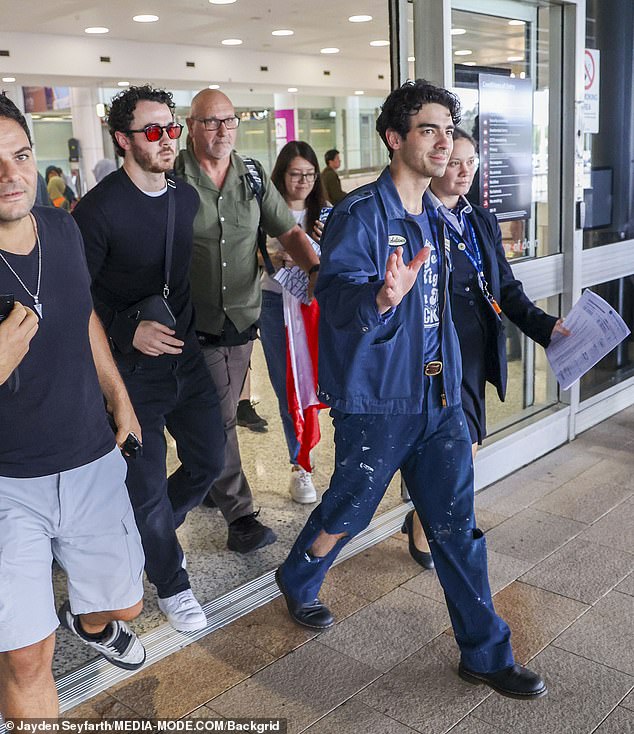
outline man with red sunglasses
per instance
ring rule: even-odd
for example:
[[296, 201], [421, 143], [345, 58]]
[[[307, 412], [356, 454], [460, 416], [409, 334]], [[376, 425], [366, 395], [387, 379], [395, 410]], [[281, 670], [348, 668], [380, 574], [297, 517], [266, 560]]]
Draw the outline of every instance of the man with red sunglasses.
[[[147, 577], [157, 588], [159, 607], [175, 629], [185, 632], [205, 628], [207, 619], [192, 592], [175, 530], [190, 509], [198, 505], [222, 470], [225, 438], [217, 394], [200, 351], [195, 332], [189, 283], [193, 221], [199, 206], [199, 196], [192, 187], [167, 175], [175, 165], [176, 141], [183, 128], [173, 120], [174, 104], [170, 92], [144, 87], [131, 87], [113, 99], [107, 122], [116, 151], [123, 159], [123, 167], [105, 178], [83, 198], [73, 213], [83, 234], [96, 311], [103, 322], [143, 432], [142, 454], [128, 461], [127, 485], [145, 552]], [[176, 441], [180, 467], [167, 480], [165, 427]]]

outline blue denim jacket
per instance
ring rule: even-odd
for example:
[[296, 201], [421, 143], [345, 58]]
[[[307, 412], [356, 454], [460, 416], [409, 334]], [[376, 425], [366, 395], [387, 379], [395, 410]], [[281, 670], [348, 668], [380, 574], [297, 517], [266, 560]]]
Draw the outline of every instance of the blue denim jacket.
[[[331, 213], [323, 234], [321, 264], [315, 292], [320, 308], [319, 349], [319, 399], [341, 412], [377, 414], [420, 414], [424, 408], [423, 374], [424, 344], [423, 311], [423, 283], [420, 275], [412, 289], [395, 309], [381, 316], [376, 305], [376, 296], [383, 283], [388, 256], [401, 244], [405, 262], [409, 262], [424, 245], [424, 235], [419, 225], [405, 210], [387, 167], [376, 182], [362, 187], [348, 195]], [[440, 257], [441, 281], [443, 287], [441, 329], [443, 366], [442, 379], [448, 406], [460, 404], [461, 363], [458, 341], [451, 317], [447, 288], [448, 274], [447, 260]], [[435, 236], [435, 217], [429, 218]], [[445, 251], [442, 241], [438, 252]]]

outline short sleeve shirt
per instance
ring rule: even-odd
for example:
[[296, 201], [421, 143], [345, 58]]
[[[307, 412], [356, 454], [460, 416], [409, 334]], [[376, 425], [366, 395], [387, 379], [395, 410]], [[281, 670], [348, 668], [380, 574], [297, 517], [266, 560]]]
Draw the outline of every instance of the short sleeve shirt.
[[227, 316], [239, 332], [245, 331], [259, 319], [261, 303], [260, 275], [257, 256], [257, 231], [259, 223], [270, 237], [277, 237], [293, 228], [295, 221], [282, 197], [263, 172], [262, 178], [263, 192], [261, 211], [256, 197], [249, 183], [246, 165], [235, 151], [231, 153], [231, 164], [221, 190], [201, 168], [191, 150], [187, 149], [180, 153], [175, 172], [198, 190], [202, 202], [194, 223], [194, 243], [191, 275], [192, 297], [196, 314], [196, 330], [211, 334], [221, 334]]

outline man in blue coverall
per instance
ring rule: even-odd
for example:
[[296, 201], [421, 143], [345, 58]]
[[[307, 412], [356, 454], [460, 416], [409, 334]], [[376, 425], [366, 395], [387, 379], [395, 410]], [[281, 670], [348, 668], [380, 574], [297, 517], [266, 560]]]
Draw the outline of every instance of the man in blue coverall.
[[459, 676], [473, 683], [485, 683], [503, 695], [523, 699], [539, 697], [548, 691], [540, 676], [514, 662], [508, 625], [495, 613], [488, 581], [485, 539], [475, 524], [471, 443], [460, 402], [461, 367], [459, 347], [451, 316], [448, 292], [448, 246], [432, 211], [426, 212], [422, 198], [432, 176], [443, 176], [453, 145], [453, 128], [459, 121], [459, 102], [455, 96], [422, 80], [408, 82], [388, 96], [376, 124], [392, 161], [377, 181], [352, 192], [331, 214], [322, 237], [321, 268], [315, 292], [320, 306], [319, 398], [331, 407], [335, 433], [335, 469], [329, 486], [275, 577], [294, 621], [317, 630], [334, 625], [333, 615], [317, 597], [326, 573], [344, 545], [368, 525], [394, 473], [400, 469], [425, 530], [461, 654]]

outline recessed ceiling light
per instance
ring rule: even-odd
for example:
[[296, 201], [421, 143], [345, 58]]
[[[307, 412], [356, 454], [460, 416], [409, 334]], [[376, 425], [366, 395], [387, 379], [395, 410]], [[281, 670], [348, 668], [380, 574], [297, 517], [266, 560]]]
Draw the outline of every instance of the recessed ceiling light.
[[371, 15], [353, 15], [348, 18], [349, 22], [356, 23], [370, 22], [373, 19]]
[[104, 34], [109, 32], [109, 29], [105, 27], [89, 27], [85, 28], [85, 33], [90, 34]]
[[140, 23], [150, 23], [155, 22], [159, 20], [159, 16], [151, 14], [142, 14], [133, 16], [133, 21]]
[[516, 19], [513, 19], [508, 21], [508, 25], [513, 26], [523, 26], [525, 25], [525, 21]]
[[225, 39], [221, 41], [222, 45], [231, 46], [235, 46], [240, 45], [244, 42], [240, 39], [230, 38], [229, 39]]
[[510, 74], [510, 78], [516, 78], [516, 77], [515, 73], [511, 72]]
[[294, 93], [298, 92], [298, 88], [294, 87], [289, 87], [287, 91], [290, 93]]
[[521, 79], [525, 79], [526, 77], [526, 75], [524, 71], [520, 72], [520, 77]]
[[373, 47], [382, 47], [390, 45], [388, 40], [372, 40], [369, 45]]
[[452, 28], [450, 32], [452, 36], [462, 35], [466, 34], [466, 29], [462, 28]]
[[475, 66], [477, 65], [475, 61], [466, 61], [468, 62], [463, 62], [463, 65], [470, 66]]
[[364, 90], [355, 90], [354, 94], [357, 95], [362, 95], [364, 94]]
[[272, 31], [271, 35], [276, 36], [290, 36], [294, 35], [294, 31], [289, 29], [279, 29], [281, 30], [276, 30]]
[[325, 47], [327, 48], [322, 48], [319, 53], [326, 54], [335, 54], [340, 52], [340, 49], [335, 47]]
[[207, 88], [212, 89], [219, 89], [220, 87], [220, 85], [218, 84], [211, 84], [207, 86], [209, 87]]
[[129, 81], [119, 81], [118, 84], [119, 87], [127, 87], [130, 85]]
[[3, 77], [2, 80], [4, 82], [10, 83], [16, 81], [16, 78], [14, 77]]
[[338, 115], [337, 114], [335, 110], [330, 110], [329, 113], [328, 112], [330, 118], [334, 118]]
[[407, 60], [409, 61], [407, 62], [415, 62], [415, 56], [408, 56]]
[[232, 4], [236, 2], [236, 0], [209, 0], [210, 3], [213, 4], [221, 5], [228, 4]]
[[510, 62], [517, 62], [525, 60], [523, 55], [521, 56], [511, 56], [507, 57], [507, 61]]
[[458, 50], [454, 52], [454, 55], [459, 56], [465, 56], [472, 55], [472, 50], [464, 49], [462, 50]]

